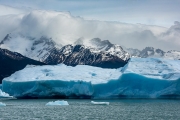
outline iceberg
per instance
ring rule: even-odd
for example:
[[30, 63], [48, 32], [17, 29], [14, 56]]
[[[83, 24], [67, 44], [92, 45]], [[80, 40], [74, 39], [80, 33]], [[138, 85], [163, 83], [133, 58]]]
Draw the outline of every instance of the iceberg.
[[83, 98], [100, 99], [133, 98], [179, 98], [180, 94], [180, 60], [169, 60], [157, 58], [131, 58], [125, 66], [121, 68], [115, 69], [106, 69], [84, 65], [80, 65], [73, 67], [62, 64], [56, 65], [34, 66], [28, 66], [22, 70], [16, 72], [9, 77], [3, 79], [2, 84], [2, 90], [12, 96], [19, 98], [49, 98], [53, 97], [64, 98]]
[[1, 102], [0, 103], [0, 107], [2, 107], [6, 106], [6, 104]]
[[4, 92], [0, 89], [0, 98], [11, 98], [13, 97], [8, 95], [10, 94]]
[[60, 101], [59, 100], [55, 101], [54, 102], [52, 101], [47, 103], [46, 106], [48, 105], [52, 106], [53, 105], [69, 105], [67, 101], [62, 100]]
[[109, 105], [109, 102], [97, 102], [91, 101], [92, 104], [99, 105]]

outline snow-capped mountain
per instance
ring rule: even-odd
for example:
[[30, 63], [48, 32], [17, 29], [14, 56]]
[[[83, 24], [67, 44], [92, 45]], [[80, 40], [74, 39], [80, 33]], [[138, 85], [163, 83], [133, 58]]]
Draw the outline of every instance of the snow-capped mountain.
[[90, 40], [83, 40], [83, 38], [78, 39], [74, 44], [77, 45], [83, 45], [88, 47], [86, 48], [89, 48], [93, 53], [104, 52], [108, 54], [110, 54], [118, 57], [125, 61], [127, 61], [131, 56], [125, 51], [123, 49], [120, 45], [114, 44], [113, 44], [108, 40], [102, 40], [99, 38], [94, 38]]
[[124, 47], [125, 50], [132, 56], [137, 56], [138, 57], [139, 56], [141, 51], [138, 49], [130, 48], [126, 48]]
[[121, 67], [125, 65], [131, 56], [125, 51], [123, 49], [120, 45], [116, 45], [111, 43], [107, 40], [102, 41], [98, 38], [95, 38], [91, 40], [85, 41], [82, 40], [84, 39], [79, 39], [72, 45], [67, 45], [63, 46], [60, 44], [55, 43], [51, 38], [43, 37], [45, 36], [38, 38], [28, 37], [20, 35], [9, 34], [1, 41], [0, 46], [2, 48], [10, 49], [9, 50], [18, 52], [27, 57], [49, 64], [54, 64], [65, 63], [63, 64], [74, 66], [79, 64], [97, 66], [101, 67], [114, 68]]
[[156, 49], [152, 47], [147, 47], [145, 48], [141, 51], [140, 52], [139, 56], [143, 58], [150, 57], [163, 57], [165, 52], [164, 51], [160, 49]]
[[2, 49], [0, 47], [0, 83], [1, 83], [3, 78], [9, 76], [13, 73], [24, 68], [25, 66], [29, 64], [30, 65], [45, 65], [44, 63], [30, 59], [18, 53], [9, 51], [10, 50]]
[[97, 51], [97, 49], [90, 48], [83, 45], [66, 45], [59, 50], [55, 49], [51, 51], [51, 53], [44, 62], [48, 64], [52, 64], [63, 63], [67, 65], [75, 66], [78, 65], [88, 65], [101, 67], [106, 68], [116, 68], [124, 66], [127, 63], [128, 59], [124, 60], [117, 56], [118, 55], [113, 55], [109, 52], [105, 51]]
[[169, 59], [173, 59], [178, 60], [176, 59], [180, 60], [180, 51], [172, 50], [167, 52], [164, 54], [164, 57]]
[[60, 48], [63, 46], [59, 44], [58, 45], [51, 39], [53, 38], [48, 38], [43, 36], [39, 38], [27, 37], [27, 36], [12, 34], [7, 34], [5, 38], [0, 42], [0, 47], [3, 48], [20, 53], [25, 56], [30, 58], [36, 60], [43, 62], [49, 55], [51, 51], [52, 50], [56, 48]]
[[161, 58], [172, 59], [176, 60], [180, 59], [180, 51], [173, 50], [165, 52], [163, 50], [154, 48], [152, 47], [147, 47], [142, 50], [135, 49], [131, 48], [126, 49], [126, 51], [130, 54], [135, 57], [147, 58], [148, 57]]

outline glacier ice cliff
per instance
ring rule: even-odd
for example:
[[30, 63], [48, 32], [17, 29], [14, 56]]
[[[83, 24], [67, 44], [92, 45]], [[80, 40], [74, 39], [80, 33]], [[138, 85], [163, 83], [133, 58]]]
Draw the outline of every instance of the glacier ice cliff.
[[52, 66], [48, 65], [42, 66], [28, 66], [24, 69], [16, 72], [9, 77], [3, 79], [2, 86], [2, 90], [15, 97], [20, 98], [49, 98], [53, 97], [64, 98], [89, 98], [93, 99], [124, 98], [179, 98], [180, 94], [180, 60], [170, 60], [154, 58], [131, 58], [127, 64], [123, 68], [113, 69], [106, 69], [95, 67], [83, 65], [79, 65], [75, 67], [68, 66], [61, 64]]

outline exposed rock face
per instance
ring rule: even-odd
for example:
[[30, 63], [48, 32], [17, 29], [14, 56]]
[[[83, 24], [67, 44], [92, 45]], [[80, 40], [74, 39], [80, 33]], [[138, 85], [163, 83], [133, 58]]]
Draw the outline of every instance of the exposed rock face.
[[96, 52], [92, 50], [94, 49], [87, 48], [83, 45], [74, 45], [76, 46], [71, 45], [67, 45], [63, 47], [60, 50], [54, 49], [44, 62], [48, 64], [52, 64], [63, 63], [67, 65], [75, 66], [78, 65], [88, 65], [100, 67], [107, 68], [116, 68], [124, 66], [127, 63], [128, 59], [124, 61], [125, 60], [123, 60], [117, 56], [113, 55], [108, 52], [102, 51]]
[[[130, 55], [125, 51], [123, 49], [120, 45], [113, 44], [111, 43], [107, 40], [102, 40], [98, 38], [94, 38], [94, 39], [88, 41], [88, 45], [84, 43], [83, 39], [79, 39], [73, 44], [75, 45], [67, 45], [63, 46], [60, 44], [55, 43], [51, 38], [48, 38], [43, 36], [39, 38], [27, 37], [19, 35], [9, 34], [3, 39], [3, 40], [0, 44], [1, 49], [2, 48], [8, 48], [9, 50], [18, 52], [25, 56], [30, 58], [36, 60], [43, 62], [47, 64], [56, 64], [63, 63], [67, 65], [74, 66], [79, 64], [84, 65], [89, 65], [106, 68], [116, 68], [124, 66], [126, 64], [130, 57]], [[22, 44], [19, 42], [23, 42], [26, 46], [20, 49], [21, 46], [19, 44]], [[18, 44], [16, 47], [15, 42], [19, 43]]]
[[0, 84], [2, 81], [2, 79], [8, 76], [9, 76], [13, 73], [24, 68], [27, 65], [45, 65], [45, 63], [44, 63], [30, 59], [30, 58], [25, 57], [22, 55], [18, 53], [9, 51], [10, 50], [2, 49], [0, 47]]
[[131, 54], [131, 56], [139, 57], [144, 58], [152, 57], [157, 58], [173, 59], [176, 60], [180, 59], [180, 51], [172, 50], [165, 52], [164, 51], [160, 49], [156, 49], [152, 47], [147, 47], [142, 50], [142, 51], [137, 49], [129, 48], [125, 50], [130, 54]]

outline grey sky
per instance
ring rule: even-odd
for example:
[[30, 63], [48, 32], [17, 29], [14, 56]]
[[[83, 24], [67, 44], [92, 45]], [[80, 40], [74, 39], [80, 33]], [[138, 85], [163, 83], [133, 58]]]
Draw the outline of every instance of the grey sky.
[[[37, 38], [44, 36], [51, 38], [58, 43], [63, 45], [67, 44], [71, 44], [78, 39], [83, 37], [87, 40], [94, 38], [99, 38], [103, 40], [109, 40], [114, 43], [124, 46], [128, 48], [134, 48], [143, 49], [144, 47], [151, 46], [165, 50], [180, 50], [179, 45], [180, 47], [180, 22], [173, 22], [176, 21], [180, 21], [180, 13], [179, 15], [180, 7], [180, 0], [0, 0], [0, 29], [0, 37], [0, 41], [9, 33], [20, 34]], [[112, 22], [103, 22], [105, 21], [114, 21]], [[57, 11], [64, 11], [62, 12], [55, 12]], [[71, 14], [67, 13], [70, 12]]]
[[138, 23], [150, 25], [156, 25], [160, 26], [169, 27], [173, 24], [174, 21], [179, 21], [180, 19], [180, 13], [179, 15], [180, 7], [180, 0], [0, 0], [0, 4], [16, 7], [22, 8], [39, 9], [51, 10], [62, 11], [67, 11], [71, 12], [72, 15], [76, 16], [80, 16], [86, 19], [89, 19], [105, 21], [116, 21], [135, 24]]

